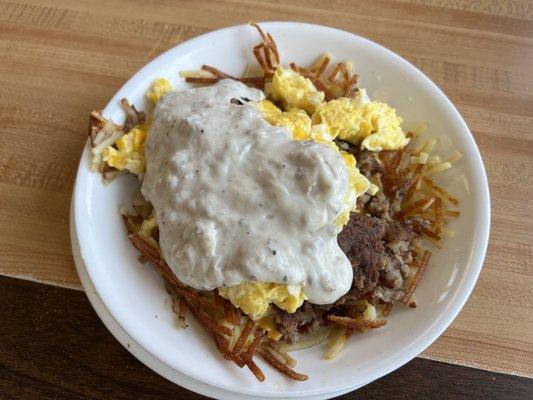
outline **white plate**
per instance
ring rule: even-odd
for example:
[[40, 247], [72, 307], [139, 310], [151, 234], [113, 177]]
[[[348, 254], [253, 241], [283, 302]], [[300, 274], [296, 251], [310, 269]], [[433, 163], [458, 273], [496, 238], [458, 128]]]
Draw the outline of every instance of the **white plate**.
[[[108, 186], [102, 185], [100, 176], [89, 170], [89, 147], [85, 149], [80, 162], [74, 193], [74, 228], [88, 277], [83, 284], [87, 288], [92, 286], [118, 328], [111, 330], [116, 336], [119, 328], [138, 345], [137, 357], [167, 378], [192, 390], [221, 398], [236, 398], [231, 392], [247, 396], [304, 398], [327, 398], [355, 389], [392, 371], [415, 357], [437, 338], [455, 318], [473, 289], [482, 265], [488, 240], [490, 221], [490, 202], [486, 177], [481, 158], [472, 136], [460, 115], [443, 93], [424, 75], [408, 62], [381, 46], [349, 33], [325, 27], [300, 23], [272, 22], [261, 25], [275, 37], [284, 61], [308, 65], [322, 52], [328, 51], [340, 60], [352, 60], [360, 77], [359, 86], [366, 87], [371, 98], [389, 102], [404, 119], [404, 127], [408, 129], [423, 121], [430, 122], [427, 136], [449, 136], [449, 147], [461, 151], [466, 155], [442, 183], [460, 199], [461, 217], [449, 226], [457, 232], [441, 251], [435, 251], [431, 264], [416, 294], [418, 309], [396, 307], [384, 328], [357, 336], [349, 342], [338, 357], [330, 361], [321, 360], [322, 348], [313, 348], [296, 353], [298, 371], [309, 375], [310, 379], [304, 383], [291, 381], [262, 363], [267, 379], [260, 384], [247, 369], [240, 369], [223, 359], [206, 333], [189, 317], [190, 327], [184, 331], [178, 330], [162, 280], [151, 267], [137, 263], [138, 252], [129, 244], [118, 208], [131, 204], [131, 195], [138, 184], [133, 177], [122, 177]], [[212, 32], [194, 39], [166, 52], [142, 69], [123, 86], [104, 110], [104, 115], [120, 123], [124, 117], [119, 105], [120, 98], [126, 97], [142, 110], [148, 107], [144, 94], [153, 80], [165, 76], [179, 89], [187, 87], [178, 76], [178, 71], [198, 68], [203, 64], [210, 64], [230, 73], [241, 74], [245, 63], [252, 62], [251, 49], [259, 40], [254, 28], [244, 25]], [[155, 367], [154, 360], [165, 367], [165, 372]]]

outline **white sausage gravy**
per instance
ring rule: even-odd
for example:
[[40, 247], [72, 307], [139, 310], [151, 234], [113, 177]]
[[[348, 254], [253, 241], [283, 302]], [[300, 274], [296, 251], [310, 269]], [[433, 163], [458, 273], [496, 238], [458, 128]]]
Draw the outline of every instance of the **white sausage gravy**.
[[316, 304], [328, 304], [334, 302], [349, 290], [353, 277], [352, 267], [337, 243], [338, 228], [335, 222], [348, 186], [347, 173], [341, 156], [326, 145], [310, 141], [294, 141], [288, 128], [270, 126], [252, 103], [264, 99], [263, 93], [235, 81], [225, 80], [213, 86], [169, 93], [157, 105], [146, 145], [146, 172], [142, 187], [143, 195], [153, 204], [159, 228], [159, 240], [164, 258], [177, 277], [185, 284], [198, 289], [207, 290], [253, 281], [293, 284], [302, 284], [309, 301]]

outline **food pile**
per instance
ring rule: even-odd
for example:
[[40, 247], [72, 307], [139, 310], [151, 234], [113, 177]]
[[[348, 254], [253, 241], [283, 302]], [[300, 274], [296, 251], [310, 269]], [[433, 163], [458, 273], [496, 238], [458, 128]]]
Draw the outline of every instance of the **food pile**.
[[[352, 72], [350, 63], [340, 62], [332, 66], [332, 57], [326, 53], [308, 68], [291, 63], [284, 67], [272, 36], [253, 23], [262, 39], [253, 49], [259, 68], [247, 67], [243, 77], [234, 77], [206, 64], [198, 71], [183, 71], [180, 76], [193, 85], [213, 85], [225, 79], [232, 79], [262, 90], [267, 98], [254, 104], [268, 124], [287, 128], [295, 141], [313, 141], [327, 145], [342, 157], [348, 178], [348, 185], [341, 211], [335, 221], [339, 230], [338, 243], [352, 265], [354, 278], [350, 291], [333, 303], [318, 305], [307, 302], [303, 285], [288, 285], [278, 282], [246, 282], [210, 291], [200, 291], [184, 285], [171, 270], [163, 257], [159, 243], [159, 229], [152, 205], [141, 196], [133, 198], [133, 212], [122, 212], [131, 243], [142, 253], [138, 261], [152, 263], [164, 278], [172, 295], [179, 325], [184, 328], [187, 309], [212, 336], [224, 357], [242, 367], [247, 366], [261, 382], [265, 376], [254, 360], [254, 356], [259, 355], [278, 370], [296, 380], [306, 380], [307, 376], [293, 371], [296, 362], [287, 352], [327, 341], [325, 358], [333, 358], [354, 333], [382, 327], [396, 302], [416, 308], [413, 295], [430, 261], [431, 254], [426, 245], [441, 247], [442, 239], [454, 235], [446, 226], [449, 218], [459, 217], [458, 200], [435, 182], [436, 175], [449, 169], [462, 155], [456, 151], [446, 158], [434, 155], [437, 139], [418, 140], [422, 130], [403, 132], [401, 119], [389, 105], [369, 100], [365, 90], [357, 87], [358, 76]], [[124, 173], [135, 174], [142, 182], [146, 166], [145, 144], [150, 131], [151, 118], [123, 99], [121, 103], [127, 117], [122, 127], [95, 111], [90, 116], [89, 131], [93, 169], [102, 173], [106, 183]], [[146, 96], [155, 104], [174, 89], [167, 79], [157, 79]], [[250, 100], [234, 99], [239, 105]]]

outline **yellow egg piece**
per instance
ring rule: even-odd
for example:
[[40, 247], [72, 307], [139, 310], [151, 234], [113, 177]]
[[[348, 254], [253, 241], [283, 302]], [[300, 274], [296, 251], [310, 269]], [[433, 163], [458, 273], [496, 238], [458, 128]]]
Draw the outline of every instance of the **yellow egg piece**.
[[151, 88], [146, 94], [147, 97], [155, 103], [159, 102], [159, 101], [164, 95], [173, 90], [171, 83], [167, 79], [163, 78], [159, 78], [152, 83]]
[[144, 147], [147, 136], [148, 127], [146, 123], [142, 125], [138, 125], [133, 128], [126, 134], [120, 137], [115, 143], [116, 148], [112, 146], [109, 146], [104, 149], [102, 153], [102, 159], [111, 166], [119, 170], [127, 170], [135, 174], [143, 173], [145, 170], [145, 166]]
[[327, 125], [332, 135], [348, 142], [361, 145], [361, 148], [375, 151], [400, 149], [406, 146], [409, 140], [401, 128], [402, 119], [396, 115], [396, 111], [385, 103], [364, 101], [364, 91], [354, 98], [341, 98], [320, 104], [313, 115], [312, 120], [314, 124], [322, 123]]
[[366, 137], [361, 143], [361, 148], [377, 152], [384, 150], [396, 150], [404, 148], [408, 144], [409, 140], [399, 126], [397, 128], [394, 121], [378, 120], [375, 125], [383, 123], [384, 126], [380, 128], [375, 132]]
[[264, 119], [272, 125], [287, 127], [291, 132], [294, 140], [311, 140], [327, 144], [338, 152], [338, 148], [334, 142], [326, 124], [312, 125], [311, 119], [305, 111], [296, 109], [291, 109], [288, 111], [281, 111], [275, 104], [268, 100], [264, 100], [256, 104], [259, 110], [260, 110]]
[[351, 212], [355, 211], [357, 198], [362, 194], [365, 193], [370, 189], [371, 185], [370, 181], [363, 175], [360, 172], [356, 166], [356, 160], [353, 155], [344, 151], [339, 151], [344, 160], [348, 175], [348, 181], [349, 187], [343, 200], [343, 207], [341, 212], [335, 221], [337, 226], [341, 228], [348, 222]]
[[313, 113], [318, 105], [324, 100], [324, 93], [318, 90], [309, 79], [292, 70], [278, 66], [273, 76], [271, 84], [268, 87], [268, 94], [277, 100], [282, 101], [286, 109], [302, 109], [309, 113]]
[[294, 140], [307, 140], [311, 139], [310, 133], [311, 129], [311, 119], [305, 111], [294, 109], [284, 112], [269, 100], [264, 100], [256, 104], [261, 112], [264, 119], [272, 125], [286, 127], [291, 131]]
[[268, 316], [266, 316], [261, 318], [256, 322], [259, 327], [267, 332], [268, 336], [271, 340], [277, 341], [282, 338], [282, 334], [278, 329], [276, 324], [272, 318]]
[[218, 288], [218, 291], [221, 296], [228, 299], [237, 307], [254, 320], [258, 319], [266, 314], [271, 303], [273, 303], [280, 308], [292, 313], [301, 306], [306, 297], [303, 290], [302, 285], [291, 285], [272, 283], [245, 282], [231, 287]]
[[326, 144], [336, 151], [339, 151], [338, 146], [334, 143], [333, 138], [326, 124], [311, 125], [310, 138], [314, 141]]
[[[135, 174], [139, 174], [145, 172], [145, 164], [144, 149], [150, 122], [145, 122], [144, 124], [135, 126], [127, 133], [122, 136], [112, 145], [105, 148], [102, 153], [102, 158], [110, 166], [120, 170], [127, 170]], [[155, 103], [156, 103], [167, 93], [173, 90], [171, 83], [165, 78], [155, 79], [150, 89], [145, 95]]]

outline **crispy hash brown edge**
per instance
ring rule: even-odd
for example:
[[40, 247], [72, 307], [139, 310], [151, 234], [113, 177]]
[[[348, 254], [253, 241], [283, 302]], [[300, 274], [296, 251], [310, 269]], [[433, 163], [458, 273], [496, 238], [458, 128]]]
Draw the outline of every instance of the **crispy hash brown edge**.
[[[200, 292], [184, 285], [177, 279], [163, 258], [160, 249], [156, 247], [142, 234], [129, 231], [129, 239], [138, 251], [149, 260], [166, 282], [175, 300], [179, 305], [178, 325], [185, 327], [184, 305], [192, 313], [198, 322], [213, 338], [217, 347], [224, 357], [233, 362], [241, 368], [247, 366], [259, 381], [264, 381], [265, 375], [252, 358], [258, 354], [276, 369], [293, 379], [301, 381], [308, 380], [307, 376], [296, 372], [292, 369], [296, 364], [293, 358], [276, 346], [275, 342], [266, 339], [266, 332], [257, 326], [255, 322], [247, 317], [242, 316], [241, 312], [228, 301], [219, 296], [214, 292]], [[132, 226], [124, 216], [128, 229]]]

